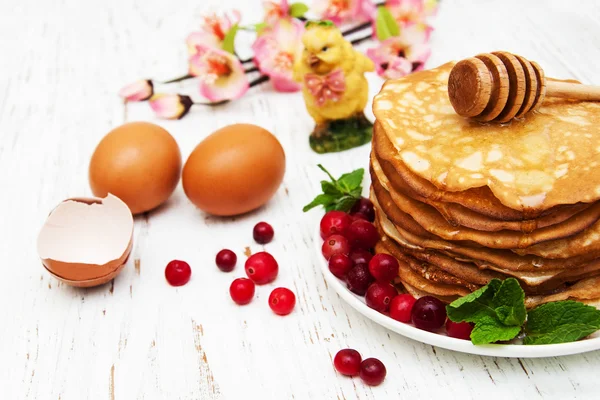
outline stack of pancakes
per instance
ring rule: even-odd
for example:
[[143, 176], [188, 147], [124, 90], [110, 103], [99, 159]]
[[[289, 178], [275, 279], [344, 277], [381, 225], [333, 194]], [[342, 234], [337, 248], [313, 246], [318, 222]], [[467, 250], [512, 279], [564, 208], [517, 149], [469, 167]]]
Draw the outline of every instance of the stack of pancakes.
[[447, 96], [447, 80], [454, 61], [434, 69], [418, 72], [401, 79], [387, 81], [372, 103], [376, 118], [370, 166], [372, 180], [371, 197], [377, 212], [376, 222], [382, 238], [376, 250], [393, 254], [400, 262], [399, 280], [409, 292], [416, 296], [433, 295], [448, 302], [473, 291], [495, 278], [516, 277], [526, 293], [528, 308], [549, 301], [572, 299], [594, 304], [600, 301], [600, 103], [586, 102], [547, 98], [540, 109], [508, 124], [481, 124], [456, 115]]

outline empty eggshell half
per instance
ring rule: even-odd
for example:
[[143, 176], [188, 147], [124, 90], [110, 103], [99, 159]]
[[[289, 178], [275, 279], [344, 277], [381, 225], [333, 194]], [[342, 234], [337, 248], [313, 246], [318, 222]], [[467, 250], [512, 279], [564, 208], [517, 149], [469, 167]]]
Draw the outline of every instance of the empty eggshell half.
[[114, 195], [109, 194], [104, 198], [77, 198], [65, 200], [52, 210], [39, 233], [37, 245], [38, 254], [47, 270], [58, 279], [70, 285], [81, 287], [88, 287], [103, 284], [114, 278], [123, 267], [131, 251], [133, 234], [133, 216], [128, 206]]

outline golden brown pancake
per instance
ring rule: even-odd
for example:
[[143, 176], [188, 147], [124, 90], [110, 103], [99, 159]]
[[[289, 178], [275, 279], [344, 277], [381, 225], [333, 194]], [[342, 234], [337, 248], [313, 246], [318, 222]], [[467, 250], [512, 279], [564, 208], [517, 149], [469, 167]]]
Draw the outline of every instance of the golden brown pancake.
[[388, 161], [402, 162], [412, 173], [446, 193], [462, 192], [475, 188], [488, 188], [501, 204], [526, 215], [538, 215], [554, 206], [584, 202], [590, 203], [600, 199], [600, 160], [600, 105], [594, 102], [574, 101], [557, 98], [548, 98], [537, 112], [529, 113], [522, 120], [514, 120], [508, 124], [483, 124], [461, 117], [454, 112], [447, 94], [447, 79], [455, 62], [449, 62], [435, 69], [419, 71], [397, 80], [388, 80], [373, 100], [373, 113], [395, 149]]

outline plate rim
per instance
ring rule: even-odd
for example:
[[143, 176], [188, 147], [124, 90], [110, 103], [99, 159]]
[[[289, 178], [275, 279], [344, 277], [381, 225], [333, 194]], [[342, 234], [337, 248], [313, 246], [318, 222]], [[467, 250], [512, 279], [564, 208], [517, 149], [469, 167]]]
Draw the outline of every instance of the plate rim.
[[333, 275], [329, 270], [328, 264], [321, 254], [322, 242], [319, 225], [317, 224], [314, 243], [320, 269], [326, 281], [343, 300], [363, 316], [384, 327], [402, 336], [418, 342], [453, 351], [475, 355], [510, 358], [540, 358], [573, 355], [600, 350], [600, 336], [584, 339], [574, 342], [555, 344], [531, 345], [507, 344], [474, 345], [470, 341], [448, 337], [448, 336], [419, 329], [411, 325], [397, 321], [368, 307], [365, 302], [347, 288], [340, 279]]

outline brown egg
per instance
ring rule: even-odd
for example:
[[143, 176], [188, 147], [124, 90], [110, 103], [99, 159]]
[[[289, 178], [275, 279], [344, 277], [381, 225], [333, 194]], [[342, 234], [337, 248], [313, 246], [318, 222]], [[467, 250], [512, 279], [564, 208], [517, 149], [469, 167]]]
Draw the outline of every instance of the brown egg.
[[103, 284], [113, 279], [124, 267], [132, 248], [133, 226], [133, 217], [129, 207], [122, 201], [111, 194], [104, 198], [78, 198], [65, 200], [52, 210], [39, 233], [37, 244], [38, 254], [45, 268], [56, 278], [70, 285], [80, 287], [89, 287]]
[[215, 131], [198, 145], [190, 155], [184, 166], [182, 180], [184, 190], [188, 198], [199, 208], [208, 213], [221, 216], [231, 216], [248, 212], [265, 204], [275, 193], [282, 182], [285, 170], [285, 154], [279, 141], [268, 131], [258, 126], [250, 124], [234, 124]]
[[91, 188], [95, 196], [105, 197], [109, 192], [118, 197], [128, 205], [134, 215], [151, 210], [160, 205], [168, 199], [175, 189], [181, 175], [181, 153], [175, 140], [166, 130], [155, 124], [144, 122], [132, 122], [121, 125], [109, 132], [96, 147], [89, 166], [89, 180]]

